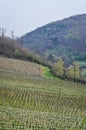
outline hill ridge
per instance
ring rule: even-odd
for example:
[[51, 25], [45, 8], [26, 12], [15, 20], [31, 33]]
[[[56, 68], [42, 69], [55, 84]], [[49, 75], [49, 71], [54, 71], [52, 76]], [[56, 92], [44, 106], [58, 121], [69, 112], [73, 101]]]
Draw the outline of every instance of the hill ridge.
[[78, 15], [72, 16], [68, 18], [65, 18], [62, 20], [55, 21], [43, 26], [36, 29], [35, 30], [24, 35], [19, 39], [23, 46], [24, 46], [41, 55], [41, 56], [45, 56], [48, 60], [53, 61], [57, 61], [58, 57], [63, 57], [67, 62], [71, 60], [80, 59], [86, 59], [86, 14], [81, 14], [83, 15]]

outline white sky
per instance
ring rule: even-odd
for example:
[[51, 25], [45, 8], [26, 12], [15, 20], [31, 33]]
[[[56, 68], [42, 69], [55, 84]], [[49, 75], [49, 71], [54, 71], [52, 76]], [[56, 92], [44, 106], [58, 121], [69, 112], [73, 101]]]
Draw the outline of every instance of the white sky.
[[7, 29], [7, 33], [9, 34], [11, 30], [14, 30], [16, 36], [20, 36], [23, 35], [28, 32], [46, 24], [57, 20], [61, 20], [62, 19], [73, 15], [86, 13], [86, 0], [0, 0], [0, 28], [3, 27]]

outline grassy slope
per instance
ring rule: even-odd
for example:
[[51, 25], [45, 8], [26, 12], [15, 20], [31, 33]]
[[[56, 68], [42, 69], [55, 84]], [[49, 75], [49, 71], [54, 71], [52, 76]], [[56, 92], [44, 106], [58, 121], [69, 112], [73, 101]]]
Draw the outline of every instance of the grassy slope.
[[35, 128], [38, 130], [57, 130], [57, 128], [60, 130], [85, 130], [86, 126], [86, 86], [78, 83], [75, 83], [54, 78], [48, 78], [52, 77], [50, 73], [48, 68], [43, 67], [36, 64], [22, 61], [9, 59], [5, 58], [0, 58], [0, 130], [8, 130], [12, 128], [12, 130], [21, 130], [19, 129], [28, 130], [29, 127], [29, 129], [34, 130]]
[[80, 66], [82, 71], [81, 72], [82, 76], [85, 76], [86, 78], [86, 61], [78, 61], [78, 63]]
[[82, 69], [82, 76], [85, 76], [86, 78], [86, 68], [84, 69]]
[[50, 69], [48, 67], [40, 66], [42, 74], [46, 77], [50, 78], [54, 78], [51, 72], [50, 73]]
[[86, 61], [78, 61], [78, 62], [80, 66], [80, 67], [85, 68], [86, 68]]

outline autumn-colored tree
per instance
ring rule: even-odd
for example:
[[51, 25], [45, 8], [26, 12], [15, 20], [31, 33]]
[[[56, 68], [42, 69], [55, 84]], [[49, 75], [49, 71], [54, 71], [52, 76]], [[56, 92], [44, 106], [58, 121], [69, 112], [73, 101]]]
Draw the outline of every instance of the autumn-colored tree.
[[75, 61], [73, 62], [74, 74], [74, 78], [75, 80], [80, 78], [80, 68], [79, 64]]
[[67, 78], [74, 79], [74, 70], [73, 66], [69, 66], [66, 71], [66, 76]]
[[62, 78], [64, 74], [64, 63], [62, 59], [63, 58], [60, 58], [57, 63], [54, 64], [55, 71], [56, 75], [61, 77]]
[[80, 67], [76, 61], [74, 61], [73, 64], [74, 65], [72, 65], [67, 68], [66, 75], [67, 77], [72, 79], [76, 80], [80, 78]]

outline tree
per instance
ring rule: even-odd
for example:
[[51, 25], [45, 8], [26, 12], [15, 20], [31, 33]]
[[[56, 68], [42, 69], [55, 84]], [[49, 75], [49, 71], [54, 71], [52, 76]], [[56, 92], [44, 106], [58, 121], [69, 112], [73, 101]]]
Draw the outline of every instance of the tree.
[[0, 27], [0, 30], [2, 38], [6, 37], [5, 36], [5, 34], [7, 30], [6, 29], [2, 27], [1, 29]]
[[63, 58], [60, 58], [57, 63], [54, 64], [55, 71], [56, 75], [62, 78], [63, 78], [64, 74], [64, 63], [62, 59]]
[[81, 78], [80, 77], [80, 68], [79, 64], [75, 61], [73, 62], [74, 74], [74, 80]]
[[74, 61], [72, 66], [71, 64], [67, 69], [66, 74], [67, 77], [75, 80], [80, 79], [80, 67], [76, 61]]
[[74, 69], [72, 65], [71, 65], [67, 68], [66, 73], [66, 77], [70, 79], [74, 79]]
[[11, 31], [11, 38], [14, 42], [15, 36], [14, 35], [14, 31]]

